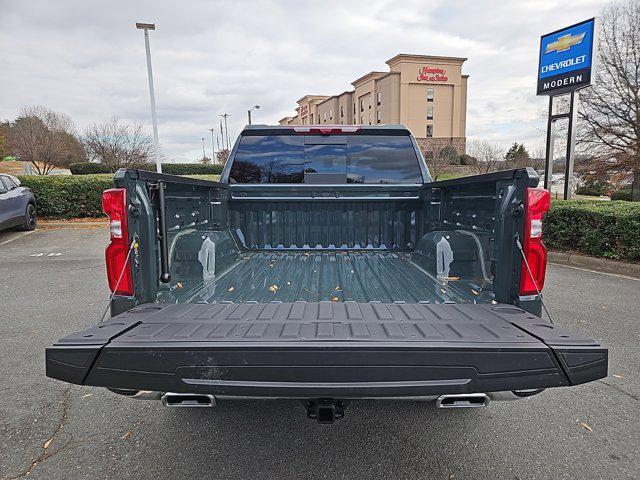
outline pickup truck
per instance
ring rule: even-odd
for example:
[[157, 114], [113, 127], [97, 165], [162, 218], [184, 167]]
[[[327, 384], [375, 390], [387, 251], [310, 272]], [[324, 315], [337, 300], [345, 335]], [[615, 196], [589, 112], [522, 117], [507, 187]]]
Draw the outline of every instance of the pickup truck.
[[361, 399], [404, 399], [434, 401], [439, 408], [482, 407], [491, 401], [528, 397], [548, 388], [582, 384], [607, 376], [608, 350], [592, 340], [541, 319], [541, 298], [546, 266], [546, 250], [541, 240], [543, 216], [549, 207], [549, 192], [538, 187], [538, 177], [531, 168], [433, 182], [416, 142], [404, 126], [247, 126], [239, 136], [218, 182], [133, 170], [118, 170], [114, 188], [103, 192], [103, 207], [110, 220], [110, 242], [106, 249], [111, 319], [63, 338], [46, 350], [46, 375], [75, 384], [103, 387], [135, 398], [156, 399], [171, 407], [210, 406], [225, 398], [302, 399], [308, 417], [328, 423], [342, 417], [348, 402]]

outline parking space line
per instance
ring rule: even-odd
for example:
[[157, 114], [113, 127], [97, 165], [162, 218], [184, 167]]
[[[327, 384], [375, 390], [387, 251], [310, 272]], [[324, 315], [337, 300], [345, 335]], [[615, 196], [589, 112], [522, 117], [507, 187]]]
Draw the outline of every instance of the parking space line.
[[559, 266], [562, 267], [574, 269], [588, 272], [615, 277], [632, 280], [640, 282], [640, 278], [637, 278], [620, 274], [613, 273], [600, 271], [569, 265], [559, 263], [549, 262], [549, 265]]
[[27, 235], [31, 234], [35, 231], [33, 229], [32, 231], [28, 231], [24, 232], [20, 235], [17, 236], [13, 238], [11, 238], [1, 243], [0, 242], [0, 246], [2, 246], [11, 242], [18, 239], [22, 238]]

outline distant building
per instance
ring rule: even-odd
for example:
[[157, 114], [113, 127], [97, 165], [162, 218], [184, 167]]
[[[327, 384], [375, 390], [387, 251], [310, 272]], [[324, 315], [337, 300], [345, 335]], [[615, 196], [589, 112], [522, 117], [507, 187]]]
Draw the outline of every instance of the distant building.
[[421, 55], [399, 54], [387, 61], [390, 72], [370, 72], [352, 82], [353, 89], [333, 96], [319, 95], [306, 95], [297, 101], [296, 116], [283, 118], [278, 123], [286, 125], [333, 124], [369, 125], [384, 124], [402, 124], [408, 127], [424, 150], [432, 148], [439, 149], [450, 143], [461, 154], [465, 152], [466, 132], [467, 75], [462, 75], [462, 66], [466, 58]]

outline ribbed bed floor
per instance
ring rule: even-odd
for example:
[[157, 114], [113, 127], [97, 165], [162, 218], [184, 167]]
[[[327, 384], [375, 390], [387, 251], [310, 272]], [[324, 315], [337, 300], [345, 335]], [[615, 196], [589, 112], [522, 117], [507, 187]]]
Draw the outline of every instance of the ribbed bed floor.
[[379, 301], [385, 303], [400, 301], [415, 303], [419, 302], [440, 303], [452, 302], [459, 303], [485, 303], [491, 300], [489, 292], [480, 292], [480, 287], [468, 281], [456, 280], [439, 280], [429, 274], [412, 260], [412, 254], [396, 252], [244, 252], [233, 267], [216, 278], [180, 294], [178, 301], [192, 303], [203, 302], [210, 303], [227, 301], [236, 302], [256, 301], [260, 303], [276, 301], [288, 302], [301, 301], [313, 302], [322, 301], [353, 301], [360, 302]]

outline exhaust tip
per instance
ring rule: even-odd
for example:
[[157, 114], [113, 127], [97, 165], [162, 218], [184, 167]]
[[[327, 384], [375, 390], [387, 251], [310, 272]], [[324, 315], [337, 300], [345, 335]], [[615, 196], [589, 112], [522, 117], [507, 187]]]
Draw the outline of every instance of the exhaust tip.
[[216, 403], [214, 395], [202, 394], [193, 394], [171, 393], [167, 392], [161, 397], [161, 401], [164, 406], [174, 408], [202, 408], [213, 407]]
[[463, 394], [443, 395], [437, 398], [436, 403], [437, 408], [480, 408], [485, 407], [490, 403], [490, 398], [487, 394], [481, 393], [477, 393], [473, 394]]

